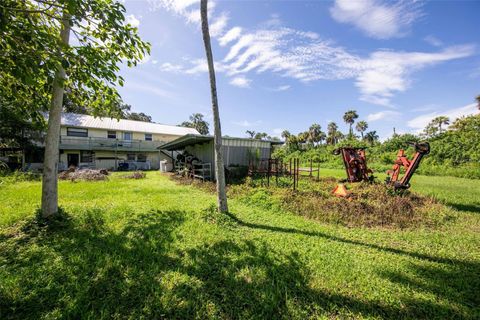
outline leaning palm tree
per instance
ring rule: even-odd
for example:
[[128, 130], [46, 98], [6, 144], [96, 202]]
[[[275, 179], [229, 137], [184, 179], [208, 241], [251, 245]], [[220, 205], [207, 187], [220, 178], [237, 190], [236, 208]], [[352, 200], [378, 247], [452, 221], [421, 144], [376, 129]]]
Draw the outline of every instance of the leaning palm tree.
[[354, 110], [350, 110], [346, 112], [345, 113], [343, 117], [344, 122], [348, 124], [349, 126], [349, 137], [351, 138], [353, 135], [352, 125], [354, 124], [356, 118], [357, 119], [359, 117], [356, 111]]
[[368, 123], [367, 122], [362, 120], [363, 121], [359, 121], [356, 125], [356, 130], [361, 133], [362, 141], [364, 137], [364, 133], [368, 127]]
[[215, 74], [210, 38], [208, 19], [208, 0], [201, 0], [201, 6], [200, 10], [201, 14], [202, 31], [208, 66], [210, 82], [214, 131], [215, 163], [216, 186], [218, 207], [219, 212], [224, 213], [228, 212], [227, 199], [225, 185], [225, 180], [224, 165], [222, 151], [222, 141], [221, 128], [218, 105]]

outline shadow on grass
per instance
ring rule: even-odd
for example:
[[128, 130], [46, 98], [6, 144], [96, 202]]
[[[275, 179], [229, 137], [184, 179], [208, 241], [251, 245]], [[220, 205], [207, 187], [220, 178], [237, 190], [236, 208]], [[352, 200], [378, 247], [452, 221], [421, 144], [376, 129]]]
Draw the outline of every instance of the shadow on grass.
[[[304, 258], [295, 252], [288, 254], [278, 251], [260, 240], [251, 241], [240, 238], [205, 242], [189, 247], [183, 243], [178, 230], [186, 220], [186, 213], [181, 211], [151, 211], [126, 221], [123, 229], [115, 231], [105, 225], [100, 211], [93, 211], [80, 218], [71, 219], [64, 227], [46, 232], [41, 228], [28, 229], [27, 233], [10, 235], [0, 246], [0, 278], [5, 281], [0, 284], [0, 319], [75, 318], [203, 318], [296, 318], [300, 319], [319, 316], [401, 318], [428, 318], [440, 314], [452, 318], [461, 314], [453, 307], [423, 300], [409, 300], [401, 305], [390, 302], [370, 301], [332, 291], [312, 287], [310, 270]], [[235, 218], [240, 225], [279, 232], [302, 233], [297, 230], [251, 224]], [[433, 269], [429, 274], [433, 285], [424, 289], [434, 294], [444, 277], [436, 277]], [[462, 299], [469, 301], [465, 296], [458, 296], [457, 304]], [[345, 243], [360, 244], [346, 239]], [[303, 233], [317, 237], [317, 233]]]
[[347, 239], [321, 232], [315, 231], [306, 231], [293, 228], [287, 228], [246, 222], [240, 219], [235, 214], [227, 213], [228, 216], [240, 225], [245, 227], [283, 233], [295, 234], [299, 234], [308, 236], [324, 238], [330, 240], [342, 243], [350, 244], [396, 254], [409, 256], [415, 258], [432, 262], [453, 264], [451, 263], [460, 264], [465, 264], [469, 265], [469, 263], [454, 259], [432, 256], [420, 253], [412, 252], [407, 251], [395, 248], [380, 246], [375, 244], [367, 243], [355, 240]]
[[467, 204], [451, 203], [447, 203], [447, 205], [459, 211], [469, 212], [476, 213], [480, 213], [480, 205], [474, 204]]

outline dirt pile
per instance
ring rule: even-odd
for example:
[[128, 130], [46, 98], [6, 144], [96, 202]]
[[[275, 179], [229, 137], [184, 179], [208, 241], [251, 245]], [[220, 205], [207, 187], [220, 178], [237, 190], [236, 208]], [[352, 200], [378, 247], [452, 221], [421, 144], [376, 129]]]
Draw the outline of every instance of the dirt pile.
[[60, 180], [69, 180], [74, 181], [78, 180], [95, 181], [102, 181], [108, 179], [108, 171], [105, 169], [81, 169], [69, 168], [68, 170], [61, 172], [58, 176]]

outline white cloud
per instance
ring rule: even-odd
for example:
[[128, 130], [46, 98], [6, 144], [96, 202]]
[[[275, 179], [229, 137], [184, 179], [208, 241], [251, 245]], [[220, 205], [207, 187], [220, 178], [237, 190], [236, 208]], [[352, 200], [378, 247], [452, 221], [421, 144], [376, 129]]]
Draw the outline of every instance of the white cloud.
[[131, 25], [132, 27], [136, 27], [138, 28], [140, 24], [140, 20], [139, 19], [134, 16], [136, 15], [130, 14], [132, 15], [127, 15], [125, 19], [126, 23]]
[[223, 36], [219, 39], [219, 43], [221, 46], [225, 46], [226, 45], [232, 41], [237, 39], [240, 35], [242, 31], [242, 28], [238, 27], [233, 27]]
[[257, 120], [253, 122], [251, 122], [247, 120], [242, 120], [244, 121], [236, 121], [232, 122], [233, 124], [244, 127], [252, 127], [259, 126], [262, 122], [261, 120]]
[[141, 91], [149, 94], [154, 95], [161, 97], [171, 98], [172, 94], [169, 92], [161, 88], [151, 85], [152, 84], [133, 82], [126, 82], [124, 88], [127, 90]]
[[183, 70], [183, 66], [178, 64], [174, 64], [166, 62], [166, 63], [161, 64], [159, 68], [161, 71], [168, 72], [176, 73], [184, 71]]
[[285, 91], [290, 89], [292, 87], [289, 85], [283, 85], [279, 86], [273, 89], [273, 91]]
[[225, 13], [223, 13], [211, 23], [209, 27], [210, 35], [213, 37], [217, 37], [223, 34], [223, 31], [227, 25], [227, 23], [229, 19], [228, 15]]
[[379, 111], [381, 112], [374, 113], [367, 115], [367, 121], [372, 122], [388, 118], [389, 117], [394, 117], [400, 115], [400, 113], [395, 111]]
[[414, 118], [407, 122], [407, 125], [411, 128], [416, 129], [417, 133], [423, 130], [431, 120], [438, 116], [447, 116], [450, 120], [451, 123], [460, 117], [474, 114], [478, 112], [477, 104], [473, 103], [462, 107], [451, 109], [441, 112], [437, 111], [419, 116]]
[[330, 8], [330, 12], [333, 18], [338, 22], [351, 24], [373, 38], [386, 39], [394, 37], [399, 37], [404, 35], [415, 20], [421, 16], [418, 3], [414, 1], [409, 1], [391, 2], [376, 0], [336, 0], [334, 6]]
[[431, 35], [424, 37], [424, 41], [425, 41], [431, 45], [434, 46], [439, 47], [443, 45], [443, 42], [437, 38]]
[[363, 60], [363, 68], [356, 77], [355, 85], [360, 89], [361, 99], [376, 104], [390, 106], [390, 98], [397, 92], [402, 92], [408, 89], [410, 85], [410, 74], [428, 66], [447, 61], [471, 56], [475, 51], [473, 46], [469, 45], [463, 46], [456, 46], [447, 48], [439, 52], [434, 53], [414, 52], [404, 52], [382, 51], [375, 52], [367, 59]]
[[[473, 55], [476, 49], [470, 45], [448, 47], [436, 52], [396, 52], [383, 49], [376, 51], [365, 57], [351, 53], [327, 40], [321, 39], [318, 34], [280, 26], [279, 23], [270, 23], [260, 29], [248, 31], [238, 26], [227, 29], [228, 13], [222, 13], [221, 17], [211, 21], [221, 21], [218, 33], [229, 30], [221, 36], [217, 36], [219, 44], [227, 47], [227, 54], [215, 62], [215, 70], [233, 78], [230, 83], [242, 87], [248, 87], [250, 82], [246, 76], [252, 73], [263, 73], [267, 72], [305, 82], [320, 80], [329, 80], [352, 79], [359, 90], [361, 100], [384, 106], [392, 106], [392, 98], [397, 93], [406, 91], [411, 85], [411, 74], [428, 66]], [[353, 15], [363, 12], [368, 8], [383, 11], [377, 8], [383, 8], [395, 18], [385, 20], [386, 28], [394, 28], [389, 25], [403, 26], [402, 22], [412, 13], [406, 9], [416, 6], [408, 2], [384, 5], [371, 1], [349, 2], [337, 1], [332, 11], [341, 9]], [[205, 59], [195, 59], [189, 62], [190, 66], [183, 66], [182, 73], [194, 74], [208, 71]], [[191, 9], [195, 1], [184, 1], [180, 4], [175, 4], [174, 12], [185, 12]], [[171, 5], [173, 0], [156, 0]], [[278, 20], [277, 16], [272, 18]]]
[[242, 76], [240, 76], [232, 79], [230, 82], [231, 85], [236, 86], [242, 88], [249, 88], [250, 86], [251, 80], [246, 78]]

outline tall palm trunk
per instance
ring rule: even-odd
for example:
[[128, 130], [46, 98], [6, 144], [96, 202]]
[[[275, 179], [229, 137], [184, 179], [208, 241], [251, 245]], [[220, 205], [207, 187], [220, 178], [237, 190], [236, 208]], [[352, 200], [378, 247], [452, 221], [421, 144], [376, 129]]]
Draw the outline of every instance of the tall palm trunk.
[[[46, 218], [55, 214], [58, 212], [58, 178], [59, 142], [61, 118], [64, 90], [64, 82], [66, 78], [66, 73], [64, 67], [60, 64], [54, 78], [53, 85], [51, 104], [49, 112], [48, 125], [45, 146], [45, 153], [43, 167], [42, 194], [42, 201], [41, 206], [42, 212], [42, 216]], [[68, 46], [70, 30], [69, 16], [64, 14], [62, 22], [62, 28], [60, 34], [61, 45]], [[59, 48], [58, 54], [62, 55], [63, 49]]]
[[212, 108], [214, 127], [215, 166], [216, 184], [217, 194], [218, 210], [223, 213], [228, 212], [227, 197], [225, 187], [225, 182], [224, 165], [222, 151], [222, 138], [220, 121], [218, 105], [215, 73], [209, 31], [207, 5], [208, 0], [201, 0], [201, 11], [202, 31], [206, 54], [208, 64], [211, 92]]

